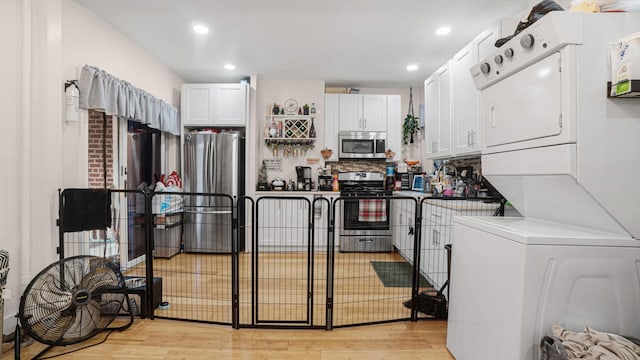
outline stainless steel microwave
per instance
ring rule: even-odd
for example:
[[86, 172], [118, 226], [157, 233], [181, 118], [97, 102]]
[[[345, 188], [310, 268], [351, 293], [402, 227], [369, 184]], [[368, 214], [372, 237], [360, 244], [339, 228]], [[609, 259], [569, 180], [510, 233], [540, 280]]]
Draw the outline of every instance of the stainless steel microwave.
[[348, 131], [339, 131], [339, 152], [338, 157], [342, 159], [386, 159], [385, 151], [386, 149], [387, 132]]

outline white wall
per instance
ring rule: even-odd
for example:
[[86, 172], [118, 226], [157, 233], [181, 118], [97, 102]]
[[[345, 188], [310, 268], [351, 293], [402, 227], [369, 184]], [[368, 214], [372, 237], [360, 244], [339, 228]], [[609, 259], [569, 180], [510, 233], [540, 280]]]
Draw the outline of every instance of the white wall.
[[[71, 0], [62, 0], [63, 79], [77, 79], [79, 69], [85, 64], [97, 67], [144, 90], [170, 104], [179, 108], [181, 79], [126, 37], [83, 6]], [[87, 148], [88, 144], [87, 115], [84, 110], [81, 122], [63, 125], [65, 159], [64, 164], [64, 187], [87, 187]], [[177, 155], [168, 156], [165, 171], [177, 170]], [[173, 151], [177, 150], [176, 142], [171, 140], [166, 148]]]
[[[311, 158], [319, 159], [320, 163], [316, 165], [307, 165], [312, 167], [312, 178], [317, 178], [317, 169], [323, 161], [319, 151], [323, 149], [324, 127], [324, 95], [325, 85], [324, 81], [300, 81], [265, 79], [258, 75], [252, 78], [252, 87], [255, 87], [255, 111], [251, 119], [254, 139], [252, 143], [254, 147], [249, 153], [257, 154], [255, 158], [249, 157], [248, 164], [255, 164], [251, 169], [252, 173], [247, 175], [247, 183], [250, 189], [254, 189], [257, 182], [256, 174], [263, 158], [273, 158], [271, 150], [264, 145], [263, 136], [265, 116], [273, 103], [283, 104], [285, 100], [291, 98], [296, 99], [300, 106], [306, 103], [310, 105], [315, 102], [317, 109], [315, 124], [318, 139], [314, 148], [307, 152], [306, 158], [302, 156], [292, 157], [283, 157], [283, 172], [267, 172], [270, 180], [277, 177], [287, 180], [291, 179], [296, 180], [295, 165], [307, 166], [306, 159]], [[282, 157], [282, 149], [279, 156]]]
[[55, 224], [58, 214], [58, 189], [66, 187], [82, 187], [87, 185], [87, 115], [85, 111], [79, 123], [66, 124], [63, 120], [63, 80], [77, 78], [77, 65], [88, 64], [101, 68], [178, 107], [181, 80], [117, 31], [71, 0], [4, 0], [0, 14], [0, 39], [4, 49], [0, 53], [0, 74], [3, 80], [0, 84], [0, 105], [3, 110], [3, 128], [0, 132], [0, 158], [3, 171], [3, 203], [0, 207], [0, 248], [10, 251], [10, 269], [7, 287], [9, 298], [5, 301], [3, 333], [8, 333], [13, 329], [20, 296], [24, 288], [41, 269], [57, 259], [58, 229]]
[[[10, 252], [10, 270], [7, 288], [13, 297], [5, 301], [5, 306], [9, 313], [16, 312], [18, 299], [13, 295], [19, 287], [19, 276], [20, 241], [22, 234], [20, 223], [21, 213], [26, 206], [20, 201], [22, 163], [25, 159], [22, 151], [21, 132], [24, 125], [20, 97], [23, 88], [21, 79], [23, 65], [21, 61], [22, 25], [22, 2], [18, 0], [7, 0], [3, 5], [0, 14], [0, 43], [4, 45], [0, 55], [0, 76], [3, 80], [0, 84], [0, 106], [3, 110], [2, 131], [0, 131], [0, 163], [5, 174], [3, 181], [2, 207], [0, 205], [0, 227], [4, 229], [0, 239], [0, 248]], [[10, 329], [12, 324], [5, 324], [5, 329]]]

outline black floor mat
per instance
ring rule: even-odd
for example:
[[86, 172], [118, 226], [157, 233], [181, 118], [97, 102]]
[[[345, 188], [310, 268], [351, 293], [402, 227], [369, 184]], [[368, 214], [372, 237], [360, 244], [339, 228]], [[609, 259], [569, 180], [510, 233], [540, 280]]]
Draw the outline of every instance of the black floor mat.
[[[412, 265], [404, 261], [395, 261], [391, 262], [385, 261], [370, 261], [370, 262], [379, 278], [385, 287], [412, 287], [412, 278], [413, 270]], [[421, 275], [420, 276], [419, 283], [421, 287], [428, 287], [432, 285]]]

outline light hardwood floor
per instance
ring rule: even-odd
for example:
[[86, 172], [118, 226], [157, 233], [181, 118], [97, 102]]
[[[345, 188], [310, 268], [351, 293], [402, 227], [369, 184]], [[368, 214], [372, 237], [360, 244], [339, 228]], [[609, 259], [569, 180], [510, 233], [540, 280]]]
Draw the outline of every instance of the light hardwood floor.
[[[67, 359], [324, 359], [453, 359], [445, 347], [446, 333], [446, 321], [401, 322], [335, 329], [331, 331], [306, 329], [296, 330], [243, 328], [237, 331], [228, 326], [160, 319], [152, 320], [137, 318], [133, 326], [124, 332], [114, 332], [104, 344], [61, 357]], [[226, 255], [180, 254], [170, 259], [155, 259], [155, 275], [163, 278], [163, 299], [171, 303], [170, 309], [156, 311], [157, 316], [171, 317], [203, 321], [230, 322], [230, 257]], [[384, 287], [371, 265], [370, 261], [403, 261], [397, 253], [335, 253], [334, 326], [408, 318], [411, 312], [402, 306], [403, 301], [410, 298], [410, 287]], [[307, 277], [307, 253], [274, 253], [261, 254], [259, 278], [261, 284], [260, 317], [264, 319], [288, 319], [306, 301]], [[313, 305], [314, 325], [324, 325], [326, 286], [326, 254], [316, 254], [313, 280], [317, 299]], [[241, 323], [251, 324], [251, 254], [243, 254], [240, 258]], [[47, 355], [52, 355], [101, 341], [105, 335], [101, 334], [93, 339], [67, 348], [55, 348]], [[23, 349], [23, 359], [29, 358], [43, 349], [44, 345], [36, 343]], [[143, 265], [128, 271], [126, 275], [144, 275]], [[12, 359], [12, 353], [4, 353], [2, 359]]]
[[[248, 329], [233, 330], [229, 327], [160, 319], [136, 319], [132, 327], [125, 331], [112, 333], [105, 343], [70, 354], [58, 358], [63, 359], [158, 359], [167, 360], [190, 359], [271, 359], [337, 360], [346, 359], [427, 359], [431, 360], [454, 359], [445, 348], [446, 332], [446, 321], [434, 321], [405, 322], [336, 329], [331, 331], [317, 330], [288, 330]], [[53, 355], [98, 342], [104, 338], [105, 334], [100, 334], [93, 339], [65, 348], [54, 348], [44, 356]], [[45, 347], [41, 344], [35, 343], [22, 349], [22, 359], [30, 358]], [[13, 354], [11, 350], [2, 354], [1, 359], [13, 359]]]
[[[181, 253], [170, 259], [156, 259], [154, 263], [154, 275], [163, 278], [163, 300], [171, 303], [170, 309], [157, 311], [156, 316], [221, 323], [231, 323], [231, 259], [229, 255], [198, 254]], [[404, 319], [410, 317], [410, 311], [401, 304], [411, 297], [411, 287], [385, 287], [371, 265], [371, 261], [404, 261], [398, 253], [337, 253], [335, 257], [333, 312], [333, 326]], [[306, 319], [308, 262], [307, 253], [297, 252], [260, 253], [256, 278], [258, 289], [257, 308], [260, 320], [277, 321], [294, 321]], [[314, 326], [325, 326], [326, 296], [326, 253], [316, 253], [314, 260], [313, 287], [313, 312]], [[250, 254], [244, 253], [239, 257], [240, 279], [240, 324], [251, 324], [252, 314], [252, 263]], [[127, 275], [144, 275], [144, 266], [139, 266], [128, 271]]]

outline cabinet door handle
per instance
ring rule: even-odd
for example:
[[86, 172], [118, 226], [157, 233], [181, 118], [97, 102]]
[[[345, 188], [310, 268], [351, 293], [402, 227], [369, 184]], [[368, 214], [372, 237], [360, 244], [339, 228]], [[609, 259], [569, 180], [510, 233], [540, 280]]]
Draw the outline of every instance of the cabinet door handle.
[[475, 145], [475, 130], [471, 130], [470, 132], [471, 138], [471, 144], [472, 146]]
[[367, 119], [365, 118], [363, 119], [364, 123], [363, 130], [366, 130], [367, 126]]
[[434, 229], [432, 229], [432, 244], [436, 246], [439, 246], [440, 242], [440, 233], [438, 230]]
[[442, 215], [433, 213], [432, 212], [431, 216], [436, 217], [442, 217]]
[[467, 134], [467, 146], [470, 147], [471, 145], [471, 133], [468, 129]]

